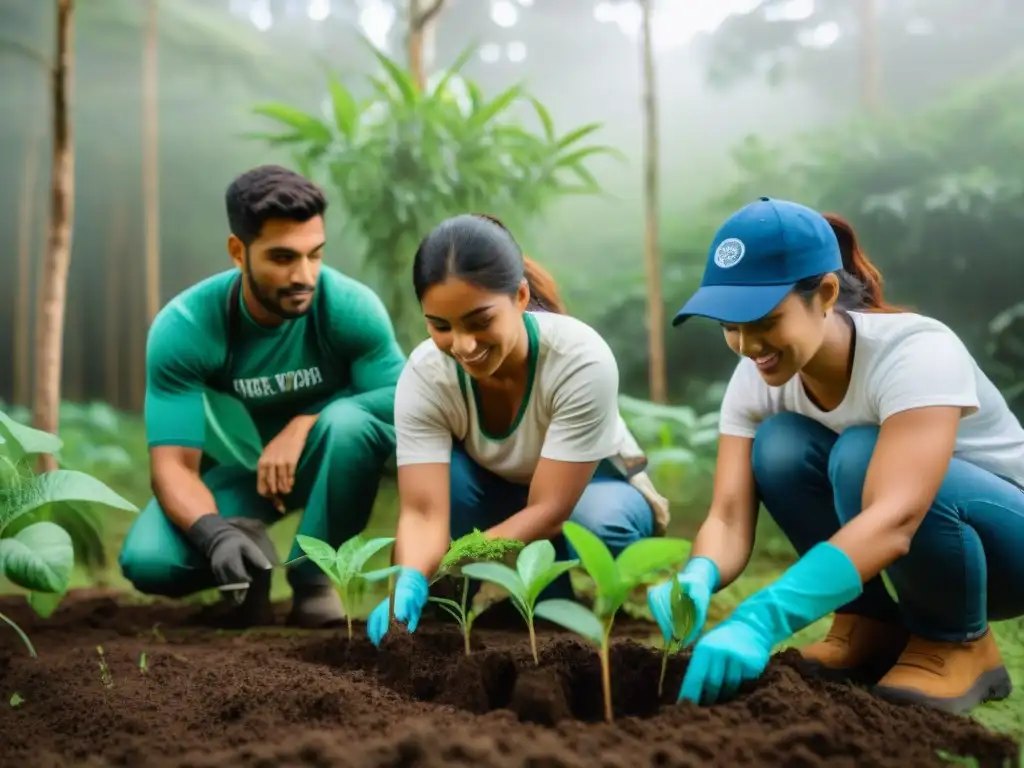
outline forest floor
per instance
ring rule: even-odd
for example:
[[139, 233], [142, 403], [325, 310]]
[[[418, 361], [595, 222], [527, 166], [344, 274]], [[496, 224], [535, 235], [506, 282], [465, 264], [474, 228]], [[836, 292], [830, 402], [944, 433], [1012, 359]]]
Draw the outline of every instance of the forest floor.
[[[775, 656], [764, 676], [727, 703], [708, 707], [673, 703], [688, 660], [686, 653], [671, 657], [663, 695], [658, 697], [660, 652], [645, 641], [651, 630], [646, 621], [620, 620], [610, 663], [615, 721], [603, 722], [599, 659], [591, 646], [548, 626], [539, 631], [540, 667], [534, 666], [525, 631], [509, 624], [508, 612], [480, 616], [468, 658], [457, 626], [427, 620], [415, 634], [396, 634], [375, 650], [359, 625], [351, 642], [344, 630], [298, 631], [278, 627], [234, 631], [215, 628], [216, 608], [157, 602], [141, 603], [110, 593], [85, 590], [71, 595], [49, 619], [37, 618], [21, 598], [3, 597], [0, 609], [21, 624], [36, 645], [40, 658], [32, 659], [10, 632], [0, 637], [0, 677], [8, 704], [0, 707], [0, 766], [174, 766], [350, 766], [354, 768], [535, 768], [733, 766], [927, 766], [970, 757], [969, 765], [1018, 766], [1018, 739], [988, 729], [977, 721], [919, 707], [885, 703], [858, 687], [819, 680], [802, 672], [792, 649]], [[288, 603], [280, 603], [277, 618], [282, 619]]]

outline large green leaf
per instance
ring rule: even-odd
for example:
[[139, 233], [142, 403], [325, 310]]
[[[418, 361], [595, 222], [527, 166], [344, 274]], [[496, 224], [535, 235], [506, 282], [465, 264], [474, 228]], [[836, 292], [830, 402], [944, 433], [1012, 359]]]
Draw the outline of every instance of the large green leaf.
[[551, 567], [556, 558], [556, 552], [553, 544], [548, 539], [541, 539], [530, 543], [524, 548], [517, 557], [516, 566], [519, 578], [525, 586], [529, 587], [535, 580]]
[[330, 579], [341, 587], [342, 584], [341, 577], [337, 569], [338, 554], [332, 546], [314, 537], [297, 533], [295, 542], [311, 561], [321, 568]]
[[479, 562], [464, 565], [461, 570], [463, 576], [493, 583], [506, 590], [513, 600], [525, 606], [527, 588], [515, 571], [502, 563], [492, 562]]
[[620, 584], [615, 561], [606, 546], [597, 535], [572, 520], [563, 523], [563, 534], [576, 551], [583, 566], [594, 581], [598, 594], [610, 597], [620, 591]]
[[137, 513], [138, 508], [97, 479], [85, 473], [75, 470], [56, 470], [36, 476], [12, 491], [4, 508], [0, 508], [0, 533], [15, 520], [48, 504], [71, 502], [78, 506], [85, 503], [105, 505], [114, 508]]
[[9, 581], [26, 589], [44, 592], [62, 593], [66, 591], [74, 564], [74, 551], [70, 536], [58, 525], [47, 522], [38, 522], [27, 527], [10, 538], [0, 539], [0, 570]]
[[661, 571], [680, 564], [688, 557], [691, 549], [691, 542], [682, 538], [660, 537], [641, 539], [626, 547], [619, 555], [615, 562], [619, 577], [624, 587], [628, 589], [658, 577]]
[[54, 434], [33, 428], [15, 421], [2, 411], [0, 411], [0, 440], [5, 444], [10, 455], [16, 460], [28, 455], [45, 454], [55, 454], [59, 452], [62, 446], [62, 440]]
[[364, 539], [362, 544], [359, 549], [355, 552], [350, 561], [349, 567], [353, 573], [359, 573], [372, 558], [379, 552], [388, 546], [394, 543], [395, 537], [379, 537], [368, 540]]
[[534, 612], [537, 617], [557, 624], [564, 627], [599, 646], [603, 645], [604, 628], [601, 622], [594, 613], [581, 604], [566, 599], [552, 599], [540, 602], [536, 606]]

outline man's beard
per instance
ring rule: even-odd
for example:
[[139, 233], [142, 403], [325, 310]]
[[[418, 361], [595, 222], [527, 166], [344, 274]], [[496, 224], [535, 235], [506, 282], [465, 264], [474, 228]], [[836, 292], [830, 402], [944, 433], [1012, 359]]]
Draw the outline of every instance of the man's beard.
[[304, 309], [293, 311], [284, 309], [281, 303], [281, 299], [297, 291], [316, 290], [311, 286], [291, 286], [287, 289], [280, 289], [275, 292], [276, 296], [271, 295], [260, 287], [253, 277], [248, 255], [246, 253], [246, 277], [252, 293], [260, 305], [270, 313], [285, 320], [295, 319], [304, 316], [312, 306], [312, 301]]

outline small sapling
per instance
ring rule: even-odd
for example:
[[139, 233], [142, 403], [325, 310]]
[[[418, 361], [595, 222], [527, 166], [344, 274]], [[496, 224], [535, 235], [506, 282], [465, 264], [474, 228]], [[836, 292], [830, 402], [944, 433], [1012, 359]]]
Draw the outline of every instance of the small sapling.
[[610, 723], [613, 718], [610, 678], [609, 640], [616, 613], [634, 588], [654, 580], [661, 571], [677, 565], [688, 556], [691, 546], [690, 542], [683, 539], [662, 537], [643, 539], [628, 546], [615, 559], [601, 540], [593, 533], [577, 523], [568, 520], [563, 526], [563, 533], [577, 553], [584, 568], [595, 583], [596, 598], [593, 611], [573, 601], [559, 599], [542, 601], [533, 609], [536, 616], [563, 626], [597, 645], [601, 662], [605, 720]]
[[671, 581], [670, 600], [670, 605], [672, 621], [672, 635], [663, 641], [662, 660], [658, 686], [658, 698], [662, 696], [669, 655], [680, 650], [691, 631], [696, 618], [696, 613], [694, 603], [683, 591], [678, 579], [674, 575]]
[[394, 537], [381, 537], [368, 540], [358, 534], [343, 543], [337, 550], [321, 540], [305, 535], [296, 535], [296, 542], [310, 560], [320, 567], [338, 588], [347, 623], [348, 639], [352, 640], [353, 635], [352, 620], [352, 610], [356, 600], [361, 596], [366, 583], [383, 580], [399, 570], [399, 566], [392, 566], [363, 573], [363, 568], [374, 555], [394, 542]]
[[537, 598], [542, 591], [557, 578], [579, 564], [578, 560], [556, 562], [555, 548], [549, 540], [537, 540], [526, 546], [518, 555], [515, 570], [502, 563], [494, 562], [473, 562], [462, 567], [462, 575], [495, 584], [507, 591], [512, 602], [527, 624], [532, 652], [535, 664], [539, 665], [534, 622], [534, 609]]
[[435, 596], [429, 598], [429, 602], [436, 603], [456, 620], [464, 637], [465, 655], [470, 656], [470, 641], [472, 625], [478, 612], [468, 605], [469, 584], [470, 576], [464, 572], [464, 566], [473, 563], [501, 561], [510, 553], [523, 548], [523, 542], [509, 539], [490, 539], [478, 529], [452, 542], [431, 582], [433, 584], [446, 577], [461, 581], [461, 597], [460, 601]]

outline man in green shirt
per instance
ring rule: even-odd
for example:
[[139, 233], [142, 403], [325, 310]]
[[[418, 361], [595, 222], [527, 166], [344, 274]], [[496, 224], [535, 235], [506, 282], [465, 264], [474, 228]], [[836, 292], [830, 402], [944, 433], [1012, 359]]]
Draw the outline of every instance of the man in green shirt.
[[[237, 269], [214, 275], [176, 295], [156, 316], [147, 341], [145, 418], [154, 496], [126, 535], [120, 558], [122, 573], [141, 592], [177, 598], [216, 586], [235, 597], [234, 619], [243, 625], [270, 622], [270, 572], [278, 561], [265, 527], [289, 510], [304, 509], [298, 532], [337, 546], [366, 527], [382, 473], [395, 448], [393, 409], [395, 387], [405, 360], [382, 302], [368, 287], [323, 264], [325, 199], [321, 189], [303, 177], [278, 166], [260, 166], [239, 176], [227, 189], [228, 251]], [[308, 559], [289, 566], [287, 578], [294, 594], [289, 623], [305, 627], [330, 626], [344, 619], [339, 598], [322, 571]], [[249, 459], [239, 447], [245, 427], [252, 433]], [[295, 544], [288, 560], [303, 555]], [[235, 407], [234, 424], [225, 422]]]

